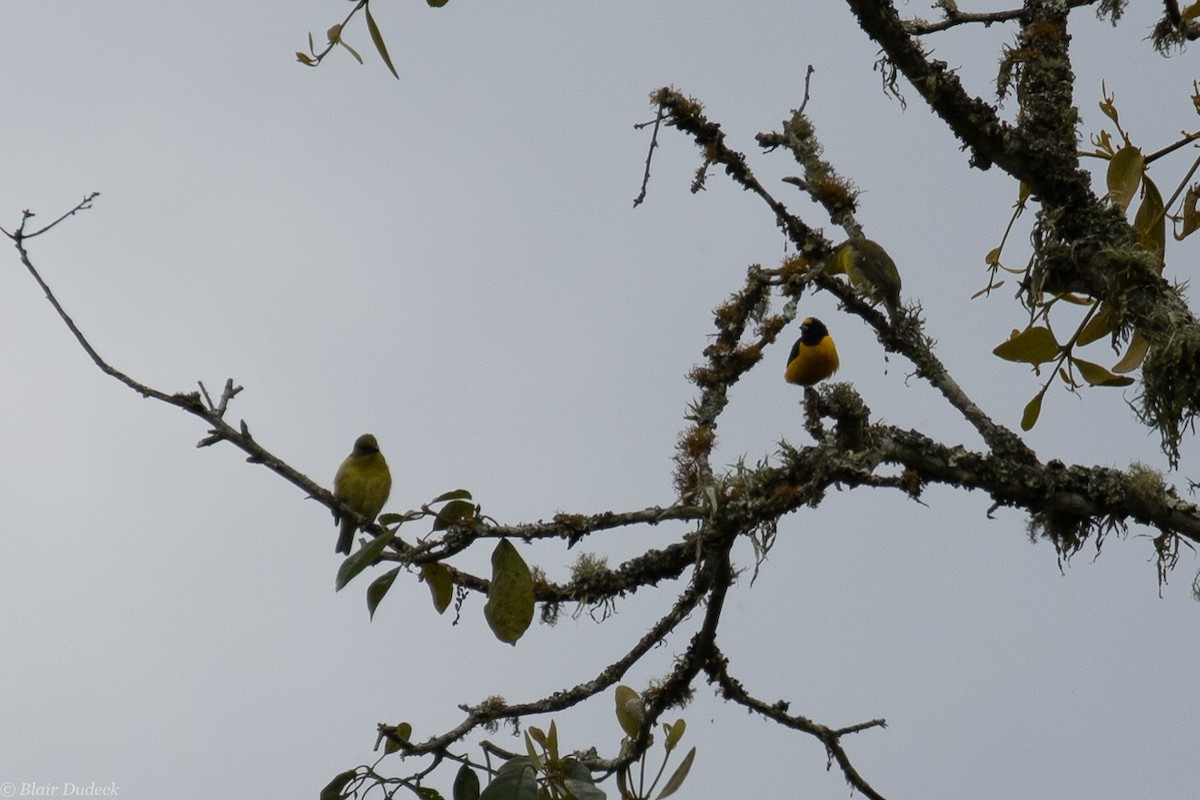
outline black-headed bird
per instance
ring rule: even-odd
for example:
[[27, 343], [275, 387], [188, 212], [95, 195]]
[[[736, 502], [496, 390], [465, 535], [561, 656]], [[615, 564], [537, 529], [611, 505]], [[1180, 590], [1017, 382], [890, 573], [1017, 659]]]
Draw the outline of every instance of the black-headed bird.
[[[391, 487], [391, 475], [374, 435], [364, 434], [357, 438], [351, 453], [340, 465], [334, 479], [334, 496], [348, 507], [373, 522], [389, 496]], [[357, 523], [349, 517], [344, 518], [334, 509], [334, 524], [340, 524], [340, 532], [335, 551], [349, 555]]]
[[839, 366], [839, 360], [836, 346], [825, 325], [818, 319], [809, 316], [801, 323], [801, 336], [795, 343], [789, 355], [785, 373], [785, 380], [790, 383], [805, 386], [812, 386], [836, 372]]

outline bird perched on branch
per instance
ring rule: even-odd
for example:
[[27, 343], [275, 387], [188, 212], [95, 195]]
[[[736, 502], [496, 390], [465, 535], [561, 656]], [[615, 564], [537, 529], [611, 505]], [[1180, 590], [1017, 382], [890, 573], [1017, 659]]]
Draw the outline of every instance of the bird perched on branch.
[[839, 246], [833, 254], [834, 272], [845, 272], [856, 289], [877, 301], [882, 300], [893, 319], [900, 311], [901, 278], [895, 263], [882, 246], [872, 240], [855, 236]]
[[[372, 522], [382, 509], [390, 493], [391, 477], [386, 461], [380, 451], [376, 438], [370, 434], [363, 434], [357, 438], [351, 453], [341, 464], [334, 478], [334, 496], [348, 507]], [[340, 524], [340, 532], [335, 551], [349, 555], [355, 530], [359, 526], [353, 518], [344, 518], [334, 509], [334, 524]]]
[[785, 373], [785, 380], [790, 383], [805, 386], [811, 386], [831, 376], [839, 368], [839, 358], [835, 344], [826, 327], [819, 319], [808, 317], [801, 323], [801, 336], [795, 343], [789, 355]]

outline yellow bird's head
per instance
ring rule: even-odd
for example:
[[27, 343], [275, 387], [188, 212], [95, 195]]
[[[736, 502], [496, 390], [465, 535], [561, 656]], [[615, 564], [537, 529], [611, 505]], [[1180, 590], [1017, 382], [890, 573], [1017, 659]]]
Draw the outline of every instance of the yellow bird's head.
[[372, 434], [363, 434], [357, 438], [354, 444], [352, 455], [356, 457], [368, 456], [380, 452], [377, 440]]

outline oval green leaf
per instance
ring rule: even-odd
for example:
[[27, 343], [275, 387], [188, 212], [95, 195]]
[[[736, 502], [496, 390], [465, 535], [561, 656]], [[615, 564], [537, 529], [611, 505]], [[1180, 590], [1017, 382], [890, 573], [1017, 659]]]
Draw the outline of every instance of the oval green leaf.
[[401, 568], [395, 567], [377, 578], [371, 583], [367, 590], [366, 597], [369, 612], [369, 616], [373, 619], [373, 615], [376, 609], [391, 587], [395, 579]]
[[531, 726], [527, 729], [526, 733], [543, 748], [547, 748], [547, 738], [546, 733], [536, 726]]
[[452, 600], [453, 592], [453, 580], [449, 569], [443, 565], [435, 562], [421, 565], [421, 579], [426, 582], [429, 587], [435, 609], [440, 614], [444, 613]]
[[383, 534], [374, 538], [357, 551], [343, 561], [338, 571], [334, 587], [339, 591], [368, 566], [372, 565], [391, 542], [397, 532], [393, 529], [389, 529]]
[[456, 499], [471, 500], [472, 496], [468, 489], [458, 489], [445, 492], [437, 497], [430, 501], [430, 505], [435, 504], [449, 500]]
[[471, 502], [465, 500], [457, 499], [447, 503], [438, 513], [433, 526], [434, 531], [444, 530], [452, 526], [474, 518], [476, 511], [476, 506]]
[[566, 778], [562, 781], [564, 786], [570, 794], [571, 800], [606, 800], [606, 795], [604, 791], [595, 786], [594, 782], [582, 781], [575, 778]]
[[1039, 364], [1057, 357], [1060, 347], [1050, 330], [1041, 326], [1029, 328], [1015, 335], [1005, 342], [994, 348], [993, 353], [997, 356], [1009, 361]]
[[1132, 378], [1116, 375], [1100, 365], [1095, 363], [1072, 357], [1071, 361], [1073, 365], [1088, 384], [1095, 386], [1126, 386], [1134, 382]]
[[615, 690], [615, 708], [618, 721], [622, 729], [629, 738], [633, 739], [637, 737], [644, 714], [644, 708], [640, 695], [631, 687], [624, 685], [618, 685]]
[[342, 800], [344, 789], [356, 775], [356, 770], [351, 769], [338, 774], [322, 789], [319, 795], [320, 800]]
[[1116, 319], [1109, 305], [1101, 304], [1097, 313], [1092, 316], [1079, 332], [1077, 339], [1077, 345], [1084, 346], [1104, 337], [1110, 336], [1116, 327]]
[[492, 554], [492, 576], [488, 590], [488, 599], [484, 609], [485, 618], [498, 640], [514, 645], [528, 628], [533, 619], [535, 604], [533, 577], [527, 565], [515, 547], [506, 539], [501, 539]]
[[1044, 393], [1044, 388], [1025, 406], [1020, 423], [1022, 430], [1027, 431], [1031, 430], [1040, 415]]
[[511, 759], [501, 766], [496, 775], [480, 795], [480, 800], [537, 800], [538, 786], [535, 772], [527, 757], [519, 756]]
[[588, 784], [594, 786], [595, 781], [590, 770], [582, 762], [575, 758], [569, 757], [563, 760], [562, 767], [562, 775], [567, 779], [572, 780], [580, 784]]
[[664, 724], [665, 740], [665, 747], [668, 752], [674, 749], [682, 738], [686, 729], [686, 722], [681, 718], [671, 725]]
[[453, 784], [452, 795], [453, 800], [480, 800], [480, 783], [478, 775], [467, 765], [463, 764], [458, 771]]
[[1132, 145], [1125, 145], [1115, 153], [1110, 161], [1107, 172], [1107, 184], [1110, 200], [1123, 211], [1128, 208], [1141, 183], [1145, 165], [1144, 158], [1140, 150]]

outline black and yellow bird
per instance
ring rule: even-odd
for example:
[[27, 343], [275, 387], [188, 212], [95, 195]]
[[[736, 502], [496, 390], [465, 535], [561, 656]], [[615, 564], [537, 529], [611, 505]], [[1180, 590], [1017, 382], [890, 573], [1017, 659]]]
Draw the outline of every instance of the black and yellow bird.
[[836, 346], [825, 325], [818, 319], [809, 316], [801, 323], [801, 336], [795, 343], [789, 355], [785, 373], [785, 380], [790, 383], [805, 386], [812, 386], [834, 374], [840, 365]]
[[[391, 475], [374, 435], [364, 434], [357, 438], [351, 454], [342, 462], [334, 478], [334, 496], [348, 507], [373, 522], [389, 496], [391, 487]], [[340, 531], [335, 551], [349, 555], [355, 530], [358, 526], [354, 519], [348, 517], [344, 518], [334, 509], [334, 524], [340, 524]]]

